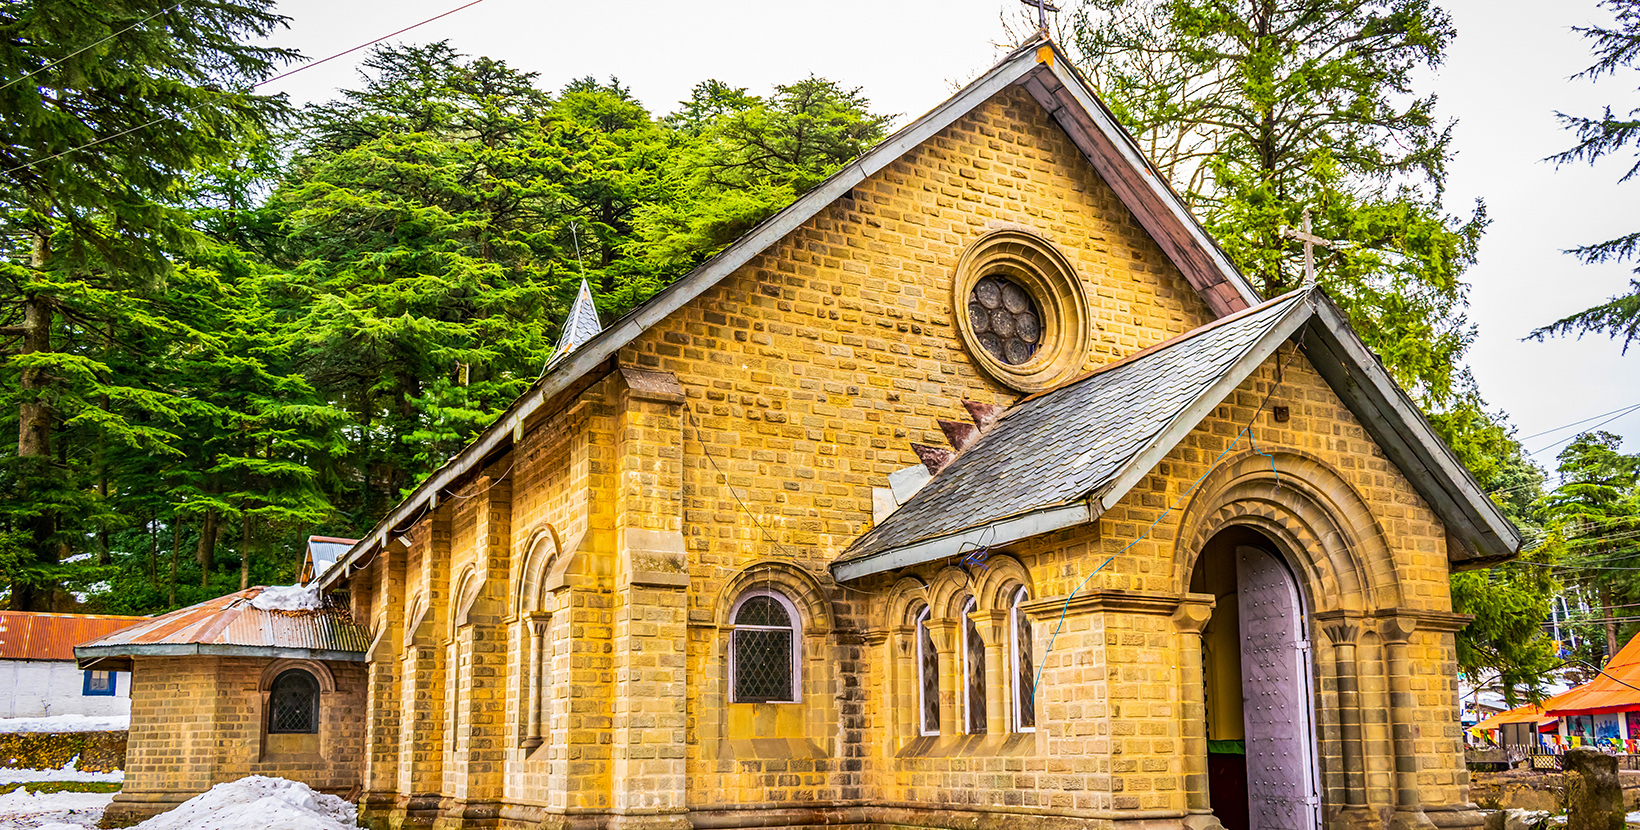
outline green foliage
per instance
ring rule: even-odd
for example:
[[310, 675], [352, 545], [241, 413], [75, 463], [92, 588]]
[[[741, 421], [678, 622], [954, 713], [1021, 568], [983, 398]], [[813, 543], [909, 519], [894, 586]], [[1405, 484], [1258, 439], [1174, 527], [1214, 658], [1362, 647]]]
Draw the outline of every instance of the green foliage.
[[1447, 216], [1440, 203], [1451, 131], [1434, 116], [1434, 96], [1417, 97], [1411, 83], [1418, 71], [1437, 66], [1454, 31], [1446, 14], [1423, 0], [1308, 0], [1286, 5], [1196, 0], [1085, 0], [1073, 29], [1086, 69], [1116, 112], [1259, 291], [1268, 298], [1292, 289], [1302, 280], [1301, 246], [1282, 234], [1311, 209], [1316, 234], [1338, 244], [1317, 251], [1317, 277], [1397, 380], [1434, 408], [1453, 393], [1453, 369], [1474, 334], [1464, 315], [1463, 272], [1472, 262], [1487, 219], [1480, 205], [1468, 219]]
[[667, 119], [675, 135], [674, 151], [665, 184], [670, 198], [647, 205], [638, 213], [639, 247], [635, 250], [660, 273], [675, 273], [698, 264], [826, 178], [885, 135], [889, 118], [869, 113], [869, 104], [859, 89], [847, 90], [830, 81], [814, 77], [778, 87], [767, 100], [712, 80], [697, 85], [679, 113]]
[[208, 349], [218, 321], [199, 326], [191, 295], [214, 290], [210, 245], [179, 196], [192, 176], [238, 156], [241, 145], [268, 131], [286, 109], [280, 99], [252, 94], [251, 87], [291, 54], [248, 44], [283, 24], [267, 0], [164, 3], [132, 0], [90, 4], [21, 0], [0, 9], [0, 107], [7, 113], [8, 137], [0, 152], [0, 222], [8, 244], [0, 253], [0, 319], [4, 322], [2, 423], [20, 436], [0, 451], [0, 560], [13, 608], [42, 609], [67, 603], [58, 586], [75, 572], [63, 561], [92, 538], [100, 567], [108, 567], [110, 537], [135, 520], [122, 509], [128, 496], [164, 491], [170, 484], [158, 468], [198, 450], [184, 430], [198, 414], [191, 386], [175, 384], [169, 363], [198, 349]]
[[[1557, 165], [1580, 163], [1594, 164], [1603, 159], [1630, 150], [1634, 158], [1619, 182], [1627, 182], [1640, 173], [1640, 108], [1617, 116], [1609, 105], [1598, 118], [1556, 113], [1564, 126], [1576, 134], [1577, 144], [1549, 159]], [[1640, 54], [1640, 0], [1603, 0], [1598, 4], [1615, 16], [1614, 26], [1578, 27], [1574, 29], [1593, 42], [1596, 62], [1579, 74], [1591, 80], [1633, 69]], [[1640, 280], [1630, 280], [1629, 292], [1535, 330], [1530, 336], [1539, 340], [1552, 335], [1603, 333], [1622, 341], [1624, 353], [1640, 336]], [[1586, 264], [1632, 261], [1640, 251], [1640, 231], [1601, 242], [1574, 248], [1568, 251]]]

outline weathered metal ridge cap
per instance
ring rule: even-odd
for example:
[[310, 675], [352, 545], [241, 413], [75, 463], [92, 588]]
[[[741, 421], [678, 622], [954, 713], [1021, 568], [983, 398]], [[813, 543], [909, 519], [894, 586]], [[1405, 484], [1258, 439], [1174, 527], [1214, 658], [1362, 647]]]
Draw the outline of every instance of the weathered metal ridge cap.
[[353, 563], [382, 547], [424, 513], [428, 505], [487, 459], [504, 452], [527, 422], [556, 397], [603, 365], [643, 332], [712, 287], [856, 187], [1006, 88], [1019, 85], [1036, 98], [1122, 198], [1140, 203], [1139, 218], [1217, 315], [1225, 316], [1259, 303], [1259, 298], [1139, 148], [1051, 39], [1040, 35], [1025, 42], [959, 92], [893, 134], [779, 212], [760, 223], [715, 256], [553, 362], [548, 371], [481, 434], [425, 480], [317, 582], [327, 590], [348, 576]]
[[369, 646], [368, 632], [353, 620], [343, 608], [331, 606], [309, 611], [262, 610], [251, 603], [265, 588], [254, 587], [156, 617], [76, 646], [74, 653], [81, 662], [114, 657], [208, 654], [226, 656], [277, 656], [357, 662], [363, 662]]
[[145, 617], [69, 614], [15, 611], [0, 611], [0, 660], [65, 661], [75, 660], [74, 649], [76, 644], [103, 636], [149, 619]]
[[1348, 326], [1342, 314], [1319, 289], [1297, 291], [1164, 342], [1018, 404], [883, 522], [861, 536], [829, 567], [837, 580], [849, 580], [960, 555], [965, 551], [1000, 545], [1093, 521], [1116, 504], [1193, 429], [1283, 343], [1303, 332], [1303, 353], [1447, 526], [1453, 567], [1472, 567], [1506, 559], [1518, 552], [1522, 538]]

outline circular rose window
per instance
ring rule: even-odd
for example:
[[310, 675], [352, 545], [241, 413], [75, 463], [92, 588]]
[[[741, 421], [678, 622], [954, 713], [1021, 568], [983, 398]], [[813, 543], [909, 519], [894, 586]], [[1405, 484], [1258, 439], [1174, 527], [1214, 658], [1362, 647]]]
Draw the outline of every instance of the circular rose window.
[[1040, 344], [1042, 332], [1041, 316], [1037, 305], [1026, 290], [1017, 283], [1003, 277], [985, 276], [975, 284], [969, 302], [970, 323], [981, 345], [993, 356], [1010, 365], [1019, 365], [1028, 361], [1035, 353]]
[[1047, 241], [1027, 231], [1007, 229], [990, 232], [973, 243], [959, 261], [953, 281], [952, 311], [957, 330], [978, 368], [1007, 387], [1029, 393], [1052, 388], [1080, 370], [1088, 351], [1091, 321], [1081, 282], [1066, 259]]

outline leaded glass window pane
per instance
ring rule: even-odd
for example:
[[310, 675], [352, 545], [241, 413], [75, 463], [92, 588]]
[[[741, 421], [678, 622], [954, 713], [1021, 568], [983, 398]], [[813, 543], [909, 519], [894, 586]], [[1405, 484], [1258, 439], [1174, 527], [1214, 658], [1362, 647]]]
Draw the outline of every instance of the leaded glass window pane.
[[760, 595], [747, 598], [737, 611], [731, 641], [734, 662], [733, 699], [737, 702], [789, 702], [795, 700], [795, 632], [790, 614], [781, 602], [770, 596]]
[[971, 602], [964, 611], [965, 635], [964, 639], [967, 683], [966, 696], [966, 731], [970, 734], [980, 734], [986, 732], [986, 682], [984, 653], [985, 645], [980, 636], [977, 626], [968, 614], [976, 608]]
[[939, 657], [927, 627], [928, 616], [926, 610], [917, 622], [917, 630], [919, 659], [918, 670], [919, 674], [921, 731], [925, 734], [938, 734], [940, 729], [939, 714]]
[[1012, 610], [1016, 679], [1015, 689], [1017, 727], [1022, 730], [1035, 728], [1034, 689], [1036, 678], [1033, 657], [1032, 627], [1028, 617], [1018, 605], [1027, 598], [1022, 590], [1016, 597]]
[[989, 275], [979, 280], [972, 290], [968, 305], [970, 324], [981, 345], [996, 358], [1009, 365], [1018, 365], [1026, 362], [1033, 356], [1040, 345], [1043, 332], [1040, 312], [1035, 301], [1026, 289], [1012, 280], [996, 275]]
[[287, 733], [317, 733], [318, 727], [319, 687], [311, 674], [298, 668], [283, 672], [275, 679], [270, 692], [268, 732], [276, 734]]

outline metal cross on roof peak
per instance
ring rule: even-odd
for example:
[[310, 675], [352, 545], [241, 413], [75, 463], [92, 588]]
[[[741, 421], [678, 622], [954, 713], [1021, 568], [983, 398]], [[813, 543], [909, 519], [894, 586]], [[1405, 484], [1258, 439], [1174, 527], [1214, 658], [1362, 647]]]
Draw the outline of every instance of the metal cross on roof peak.
[[1049, 12], [1057, 13], [1059, 10], [1055, 5], [1047, 0], [1020, 0], [1024, 5], [1036, 8], [1037, 12], [1039, 30], [1045, 34], [1049, 31], [1047, 16]]
[[1316, 236], [1312, 233], [1311, 212], [1307, 207], [1302, 214], [1301, 227], [1296, 230], [1290, 227], [1283, 227], [1280, 235], [1303, 242], [1303, 262], [1304, 270], [1303, 285], [1312, 287], [1316, 282], [1314, 266], [1314, 246], [1318, 245], [1330, 249], [1336, 249], [1337, 242]]

